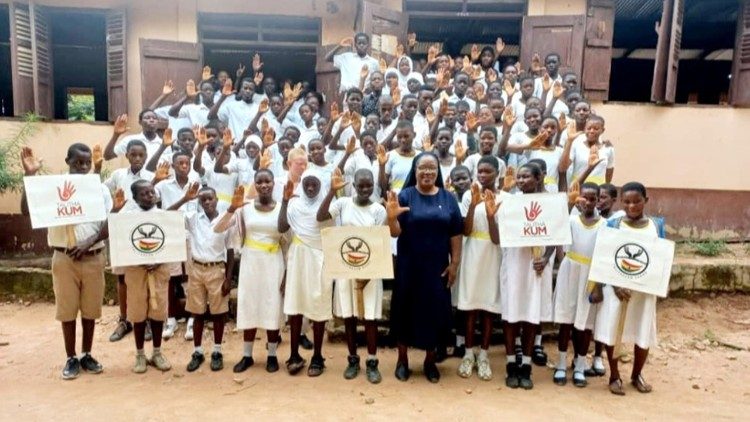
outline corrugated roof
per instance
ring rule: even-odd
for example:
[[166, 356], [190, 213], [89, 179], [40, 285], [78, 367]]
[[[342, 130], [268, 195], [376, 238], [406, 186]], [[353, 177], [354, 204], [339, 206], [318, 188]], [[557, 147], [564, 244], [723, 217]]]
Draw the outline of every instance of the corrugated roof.
[[[690, 21], [729, 22], [736, 21], [737, 5], [737, 0], [685, 0], [685, 20]], [[660, 19], [662, 10], [663, 0], [616, 0], [616, 18], [623, 19], [633, 19], [638, 20], [643, 19], [652, 20], [656, 20]]]

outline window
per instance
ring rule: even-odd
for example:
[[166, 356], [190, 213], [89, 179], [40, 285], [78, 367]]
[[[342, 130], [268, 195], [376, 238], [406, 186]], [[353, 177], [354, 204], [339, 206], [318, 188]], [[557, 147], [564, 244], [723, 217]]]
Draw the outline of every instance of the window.
[[93, 88], [67, 88], [67, 102], [65, 112], [68, 121], [94, 121], [95, 117], [96, 103]]
[[11, 61], [10, 38], [10, 24], [9, 9], [7, 5], [0, 4], [0, 116], [13, 116], [13, 97], [12, 82]]

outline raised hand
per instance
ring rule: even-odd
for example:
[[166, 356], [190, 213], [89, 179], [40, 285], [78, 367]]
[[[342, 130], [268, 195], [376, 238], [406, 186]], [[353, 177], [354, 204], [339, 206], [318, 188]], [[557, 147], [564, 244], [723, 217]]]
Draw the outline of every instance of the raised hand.
[[246, 70], [245, 66], [241, 63], [240, 63], [235, 73], [237, 81], [238, 80], [242, 79], [241, 78], [244, 74]]
[[410, 47], [414, 47], [414, 44], [415, 46], [417, 41], [416, 38], [416, 33], [408, 33], [407, 36], [407, 43], [409, 46]]
[[260, 159], [259, 168], [264, 169], [269, 169], [273, 161], [270, 149], [266, 149], [263, 153]]
[[275, 135], [276, 135], [274, 130], [270, 128], [268, 128], [263, 132], [262, 133], [262, 138], [263, 148], [266, 149], [268, 148], [275, 143]]
[[338, 104], [334, 102], [330, 107], [330, 117], [331, 121], [334, 121], [338, 119], [340, 114]]
[[345, 187], [348, 183], [344, 179], [343, 175], [340, 169], [337, 166], [331, 176], [331, 191], [337, 191]]
[[378, 62], [380, 72], [384, 74], [385, 74], [386, 71], [388, 66], [384, 58], [381, 57]]
[[531, 69], [533, 73], [537, 73], [541, 72], [544, 68], [542, 64], [540, 55], [538, 53], [534, 53], [534, 54], [531, 61]]
[[210, 79], [214, 77], [214, 76], [211, 72], [213, 71], [212, 70], [210, 66], [204, 66], [202, 70], [202, 81], [210, 80]]
[[387, 153], [385, 148], [382, 144], [378, 144], [376, 148], [376, 154], [379, 165], [384, 166], [387, 162], [388, 158]]
[[253, 56], [252, 62], [252, 66], [254, 73], [258, 74], [263, 67], [263, 63], [259, 54], [257, 53]]
[[256, 86], [260, 86], [264, 78], [264, 76], [263, 72], [256, 72], [253, 80]]
[[580, 183], [576, 178], [571, 184], [567, 192], [568, 200], [569, 205], [572, 205], [576, 203], [580, 197]]
[[233, 135], [231, 129], [227, 127], [224, 131], [223, 136], [223, 150], [229, 150], [231, 147], [233, 143]]
[[24, 174], [27, 176], [32, 176], [36, 174], [40, 169], [42, 165], [42, 160], [35, 157], [32, 148], [24, 146], [21, 151], [20, 158], [21, 156], [21, 163], [24, 170]]
[[542, 129], [538, 134], [531, 142], [529, 145], [530, 149], [535, 150], [542, 149], [546, 147], [546, 142], [549, 137], [549, 133]]
[[516, 117], [514, 111], [512, 107], [509, 106], [504, 109], [502, 116], [502, 120], [504, 125], [509, 128], [513, 127], [516, 121]]
[[464, 56], [463, 61], [463, 66], [462, 70], [463, 72], [469, 74], [467, 75], [472, 75], [473, 68], [472, 67], [472, 60], [468, 57], [470, 56]]
[[168, 80], [164, 83], [162, 91], [162, 95], [169, 95], [173, 93], [174, 91], [174, 85], [172, 81], [173, 80]]
[[514, 85], [510, 80], [506, 79], [503, 84], [503, 89], [506, 94], [508, 98], [509, 103], [510, 101], [512, 96], [515, 94], [516, 90]]
[[567, 132], [568, 138], [568, 142], [571, 142], [577, 137], [583, 133], [582, 131], [577, 131], [576, 125], [576, 121], [572, 121], [568, 123]]
[[447, 98], [442, 98], [439, 108], [438, 113], [441, 117], [445, 115], [447, 111], [448, 106], [448, 102]]
[[433, 111], [432, 106], [428, 106], [425, 111], [425, 117], [429, 124], [431, 125], [437, 118]]
[[262, 114], [265, 113], [269, 110], [269, 102], [267, 98], [264, 98], [260, 103], [258, 109], [258, 113]]
[[603, 161], [604, 159], [599, 157], [598, 148], [599, 147], [595, 146], [590, 149], [590, 152], [588, 160], [588, 166], [591, 167], [596, 167], [599, 163]]
[[508, 165], [503, 181], [503, 186], [502, 190], [506, 192], [510, 192], [516, 185], [515, 168]]
[[472, 62], [474, 62], [478, 60], [480, 56], [480, 50], [477, 44], [472, 44], [470, 52]]
[[354, 153], [357, 150], [356, 141], [357, 138], [355, 136], [351, 136], [348, 141], [345, 148], [345, 152], [350, 155]]
[[394, 104], [395, 105], [400, 104], [401, 100], [401, 92], [400, 87], [396, 86], [391, 88], [391, 97]]
[[244, 206], [244, 200], [245, 194], [243, 185], [239, 185], [234, 191], [228, 211], [233, 212], [240, 209]]
[[164, 133], [162, 139], [162, 144], [166, 147], [168, 147], [172, 145], [174, 141], [173, 134], [173, 132], [171, 128], [167, 127], [164, 131]]
[[398, 44], [396, 50], [396, 56], [398, 57], [402, 57], [405, 53], [405, 48], [403, 44]]
[[497, 79], [497, 72], [492, 68], [491, 68], [486, 71], [486, 78], [489, 83], [492, 83], [496, 81]]
[[551, 88], [552, 82], [550, 77], [549, 74], [545, 73], [544, 74], [542, 78], [542, 83], [543, 91], [546, 92], [550, 90]]
[[360, 115], [356, 112], [352, 112], [350, 118], [351, 126], [354, 132], [358, 137], [361, 132], [362, 120], [362, 119]]
[[196, 134], [196, 139], [199, 145], [203, 146], [205, 147], [208, 143], [208, 139], [205, 128], [206, 127], [200, 126], [193, 132]]
[[467, 129], [469, 132], [473, 132], [477, 127], [479, 125], [479, 121], [475, 113], [471, 112], [468, 112], [466, 118], [466, 123]]
[[362, 79], [366, 79], [369, 74], [369, 68], [367, 64], [366, 64], [364, 65], [363, 65], [360, 71], [360, 78]]
[[199, 182], [195, 182], [191, 184], [190, 184], [187, 189], [184, 196], [187, 201], [190, 201], [195, 199], [198, 197], [198, 193], [200, 189], [200, 184]]
[[128, 117], [126, 113], [122, 115], [118, 116], [114, 123], [113, 130], [115, 135], [121, 135], [125, 133], [130, 129], [127, 125], [128, 121]]
[[103, 153], [102, 146], [99, 144], [95, 144], [93, 148], [92, 155], [92, 160], [95, 169], [100, 169], [103, 163]]
[[495, 48], [496, 54], [498, 55], [504, 50], [506, 45], [502, 39], [501, 37], [498, 37], [496, 41]]
[[289, 179], [284, 187], [283, 194], [283, 199], [287, 201], [294, 197], [294, 183], [290, 178], [290, 181]]
[[481, 203], [483, 200], [480, 184], [477, 182], [473, 182], [470, 189], [471, 191], [471, 206], [475, 206]]
[[437, 55], [439, 51], [437, 47], [435, 45], [431, 45], [428, 49], [427, 56], [427, 63], [428, 65], [433, 64], [436, 59]]
[[431, 152], [433, 149], [433, 145], [430, 137], [428, 133], [422, 140], [422, 147], [423, 151], [427, 152]]
[[485, 91], [483, 85], [480, 84], [476, 86], [475, 85], [474, 89], [477, 101], [478, 102], [482, 102], [482, 101], [485, 97]]
[[346, 37], [341, 40], [339, 44], [342, 47], [349, 47], [353, 46], [354, 41], [353, 38], [354, 37]]
[[491, 190], [485, 191], [484, 200], [486, 214], [488, 219], [493, 219], [497, 213], [499, 209], [501, 204], [496, 202], [496, 198], [495, 193]]
[[126, 202], [125, 196], [124, 192], [122, 188], [118, 188], [115, 192], [113, 200], [113, 207], [112, 211], [116, 212], [122, 209]]
[[292, 90], [290, 85], [289, 82], [285, 82], [283, 86], [283, 96], [285, 99], [292, 96]]
[[351, 115], [350, 111], [346, 110], [342, 115], [340, 121], [340, 127], [342, 130], [350, 126], [351, 124]]
[[156, 170], [155, 175], [152, 182], [154, 185], [163, 180], [166, 180], [169, 176], [171, 166], [169, 162], [164, 161], [164, 162], [159, 163]]
[[565, 113], [563, 113], [559, 116], [561, 117], [558, 119], [559, 124], [558, 127], [558, 131], [561, 132], [566, 129], [567, 123], [567, 119]]
[[302, 85], [299, 81], [298, 83], [296, 83], [292, 89], [291, 94], [292, 92], [292, 98], [297, 99], [299, 99], [300, 95], [302, 91]]
[[409, 207], [401, 207], [398, 201], [396, 193], [392, 191], [388, 191], [387, 196], [386, 206], [387, 216], [389, 220], [394, 220], [398, 218], [398, 216], [405, 212], [409, 212]]
[[457, 163], [461, 162], [465, 159], [466, 153], [466, 149], [461, 140], [457, 140], [454, 147], [454, 152], [456, 159]]
[[481, 79], [482, 70], [480, 65], [474, 65], [470, 74], [473, 81], [474, 80], [475, 81]]
[[554, 98], [556, 99], [560, 99], [565, 92], [565, 88], [559, 80], [555, 81], [552, 85], [552, 93]]
[[232, 80], [228, 77], [224, 84], [221, 92], [223, 96], [228, 96], [233, 94], [234, 93], [233, 84]]
[[187, 81], [186, 88], [186, 96], [188, 99], [192, 99], [196, 97], [198, 94], [195, 83], [192, 79], [191, 79]]

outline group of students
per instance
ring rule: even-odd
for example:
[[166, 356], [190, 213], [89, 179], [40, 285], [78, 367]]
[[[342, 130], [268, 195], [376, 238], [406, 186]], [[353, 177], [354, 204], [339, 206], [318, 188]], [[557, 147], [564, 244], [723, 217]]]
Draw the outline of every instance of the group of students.
[[[152, 108], [145, 109], [137, 116], [142, 132], [128, 136], [128, 116], [119, 116], [105, 148], [72, 144], [65, 160], [71, 174], [100, 173], [104, 161], [124, 156], [129, 165], [113, 171], [103, 184], [103, 198], [111, 213], [183, 210], [188, 237], [187, 262], [112, 269], [118, 276], [119, 323], [110, 340], [117, 341], [133, 330], [136, 347], [135, 373], [143, 373], [151, 365], [163, 371], [172, 367], [160, 350], [162, 339], [173, 337], [182, 312], [179, 292], [184, 282], [184, 311], [190, 314], [186, 335], [195, 345], [187, 370], [196, 371], [205, 360], [201, 339], [207, 315], [213, 323], [214, 340], [210, 368], [223, 369], [222, 340], [235, 262], [239, 260], [236, 327], [243, 331], [243, 355], [233, 370], [240, 373], [253, 365], [253, 346], [258, 328], [267, 331], [267, 372], [278, 371], [277, 350], [285, 318], [290, 327], [291, 352], [285, 366], [294, 375], [308, 364], [298, 350], [307, 343], [305, 321], [311, 321], [313, 337], [308, 376], [320, 376], [325, 367], [322, 351], [325, 323], [334, 316], [344, 319], [348, 350], [347, 380], [361, 372], [355, 337], [358, 319], [364, 323], [367, 343], [366, 378], [373, 383], [381, 382], [377, 354], [377, 321], [382, 318], [383, 280], [327, 280], [323, 275], [322, 227], [388, 225], [394, 238], [393, 252], [397, 257], [391, 331], [400, 346], [396, 378], [409, 379], [407, 346], [426, 349], [425, 376], [433, 383], [441, 377], [435, 365], [452, 327], [456, 334], [453, 354], [461, 358], [458, 375], [492, 379], [488, 353], [493, 321], [502, 318], [506, 353], [506, 385], [531, 389], [531, 363], [545, 365], [547, 358], [541, 346], [541, 322], [560, 324], [558, 361], [552, 380], [563, 386], [568, 378], [567, 344], [573, 339], [574, 351], [572, 382], [581, 388], [589, 375], [604, 375], [602, 344], [609, 354], [610, 392], [625, 394], [614, 353], [620, 307], [628, 307], [622, 339], [636, 344], [632, 383], [639, 392], [652, 391], [640, 374], [651, 346], [656, 340], [655, 297], [587, 282], [597, 228], [607, 225], [624, 230], [650, 231], [663, 237], [663, 222], [645, 215], [646, 189], [635, 181], [621, 187], [623, 211], [612, 212], [618, 191], [611, 183], [614, 171], [614, 146], [602, 138], [606, 122], [581, 95], [575, 73], [560, 74], [560, 55], [535, 56], [527, 72], [516, 63], [500, 66], [501, 38], [494, 47], [472, 47], [471, 57], [451, 57], [432, 46], [418, 71], [409, 55], [414, 37], [390, 65], [369, 55], [370, 36], [360, 32], [326, 55], [341, 72], [342, 107], [333, 102], [325, 113], [325, 98], [306, 82], [279, 86], [264, 70], [260, 55], [252, 57], [253, 76], [243, 77], [244, 66], [237, 71], [235, 84], [224, 70], [215, 77], [206, 66], [199, 83], [188, 81], [184, 92], [172, 106], [159, 106], [175, 89], [169, 80]], [[102, 367], [90, 354], [95, 319], [101, 317], [106, 221], [48, 230], [58, 318], [62, 323], [67, 357], [62, 378], [73, 379], [82, 371], [101, 373]], [[573, 244], [564, 248], [505, 248], [499, 243], [498, 210], [505, 195], [568, 191]], [[27, 147], [21, 156], [26, 175], [36, 175], [40, 162]], [[77, 357], [75, 345], [76, 318], [80, 310], [83, 330], [83, 356]], [[598, 342], [592, 366], [586, 358], [592, 336]], [[364, 297], [364, 315], [357, 312], [357, 290]], [[562, 260], [555, 284], [551, 273], [555, 259]], [[147, 359], [143, 343], [153, 341], [153, 354]], [[476, 342], [475, 329], [479, 321], [482, 338]]]

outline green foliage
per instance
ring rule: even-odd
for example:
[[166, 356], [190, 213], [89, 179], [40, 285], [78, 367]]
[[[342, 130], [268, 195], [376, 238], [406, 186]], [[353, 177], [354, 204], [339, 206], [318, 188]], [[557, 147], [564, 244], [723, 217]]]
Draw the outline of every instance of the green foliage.
[[712, 257], [720, 255], [723, 253], [728, 252], [728, 249], [725, 241], [721, 240], [706, 240], [708, 241], [696, 242], [690, 242], [696, 254], [704, 256]]
[[69, 94], [67, 98], [68, 120], [73, 121], [95, 121], [95, 104], [93, 95], [75, 95]]
[[40, 116], [33, 113], [27, 113], [24, 117], [22, 126], [14, 133], [12, 133], [10, 137], [0, 140], [0, 194], [8, 192], [18, 192], [22, 189], [23, 183], [23, 169], [20, 162], [20, 157], [21, 149], [26, 145], [27, 141], [37, 129], [36, 122], [40, 120]]

